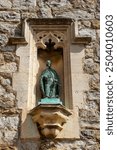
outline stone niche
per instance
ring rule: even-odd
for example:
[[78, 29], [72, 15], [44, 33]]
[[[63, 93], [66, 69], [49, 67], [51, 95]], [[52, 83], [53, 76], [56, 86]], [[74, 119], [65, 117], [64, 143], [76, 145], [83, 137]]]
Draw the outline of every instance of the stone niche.
[[[34, 113], [31, 111], [36, 109], [37, 112], [40, 112], [40, 107], [38, 111], [37, 110], [38, 101], [41, 97], [41, 93], [39, 87], [39, 77], [42, 72], [45, 68], [45, 62], [48, 58], [52, 60], [53, 68], [56, 70], [60, 77], [61, 83], [61, 90], [60, 97], [63, 103], [64, 107], [59, 106], [55, 106], [57, 109], [60, 108], [62, 113], [67, 113], [68, 119], [64, 120], [65, 123], [59, 133], [57, 133], [56, 138], [63, 139], [78, 139], [80, 131], [79, 122], [78, 108], [83, 106], [83, 92], [88, 89], [88, 76], [83, 73], [82, 60], [84, 56], [84, 50], [83, 52], [84, 45], [88, 44], [92, 39], [89, 37], [78, 37], [78, 29], [77, 22], [75, 22], [71, 19], [63, 18], [55, 18], [53, 19], [26, 19], [23, 25], [22, 37], [11, 37], [9, 40], [9, 44], [16, 45], [16, 53], [20, 58], [19, 70], [13, 76], [13, 87], [17, 92], [18, 108], [22, 109], [21, 123], [21, 139], [36, 139], [38, 140], [41, 136], [38, 130], [37, 124], [32, 120], [32, 114]], [[54, 42], [54, 49], [50, 52], [46, 51], [47, 44]], [[54, 110], [50, 105], [45, 109]]]

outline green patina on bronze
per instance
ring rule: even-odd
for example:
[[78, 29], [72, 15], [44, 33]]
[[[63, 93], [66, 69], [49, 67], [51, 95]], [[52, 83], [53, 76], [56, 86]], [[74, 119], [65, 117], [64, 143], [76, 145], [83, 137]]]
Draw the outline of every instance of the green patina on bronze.
[[49, 103], [58, 104], [58, 103], [62, 104], [62, 101], [61, 103], [59, 96], [60, 98], [60, 81], [59, 77], [57, 73], [54, 69], [51, 68], [51, 61], [49, 60], [47, 60], [46, 64], [47, 68], [43, 71], [40, 77], [40, 86], [43, 97], [39, 103], [40, 104], [46, 103], [49, 104]]

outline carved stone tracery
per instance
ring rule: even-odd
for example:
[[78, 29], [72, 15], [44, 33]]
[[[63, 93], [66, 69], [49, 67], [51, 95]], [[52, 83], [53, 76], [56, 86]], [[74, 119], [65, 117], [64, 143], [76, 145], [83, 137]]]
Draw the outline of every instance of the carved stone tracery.
[[38, 48], [46, 49], [46, 45], [47, 47], [46, 43], [49, 42], [50, 38], [51, 40], [51, 41], [55, 43], [54, 46], [55, 50], [56, 49], [60, 47], [63, 48], [64, 47], [65, 35], [63, 33], [55, 31], [51, 32], [47, 32], [43, 31], [36, 34], [36, 44]]

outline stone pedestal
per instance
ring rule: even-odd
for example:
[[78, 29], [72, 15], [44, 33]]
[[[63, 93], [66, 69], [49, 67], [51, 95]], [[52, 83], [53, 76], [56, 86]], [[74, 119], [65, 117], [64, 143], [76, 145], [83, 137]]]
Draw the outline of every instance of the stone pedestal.
[[42, 135], [48, 138], [55, 138], [63, 128], [63, 126], [67, 121], [68, 120], [70, 115], [72, 115], [71, 111], [65, 108], [63, 105], [59, 104], [39, 104], [38, 106], [31, 110], [30, 114], [32, 115], [32, 118], [34, 122], [39, 124], [40, 131]]

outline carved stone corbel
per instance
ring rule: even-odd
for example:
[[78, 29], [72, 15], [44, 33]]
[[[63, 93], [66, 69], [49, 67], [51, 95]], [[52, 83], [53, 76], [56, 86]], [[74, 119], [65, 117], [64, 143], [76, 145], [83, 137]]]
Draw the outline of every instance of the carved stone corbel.
[[58, 134], [63, 128], [64, 124], [68, 121], [70, 115], [72, 115], [71, 111], [67, 109], [62, 105], [58, 104], [41, 104], [39, 105], [32, 110], [31, 110], [30, 114], [32, 115], [32, 118], [35, 123], [38, 123], [41, 134], [45, 137], [50, 138], [55, 138]]

